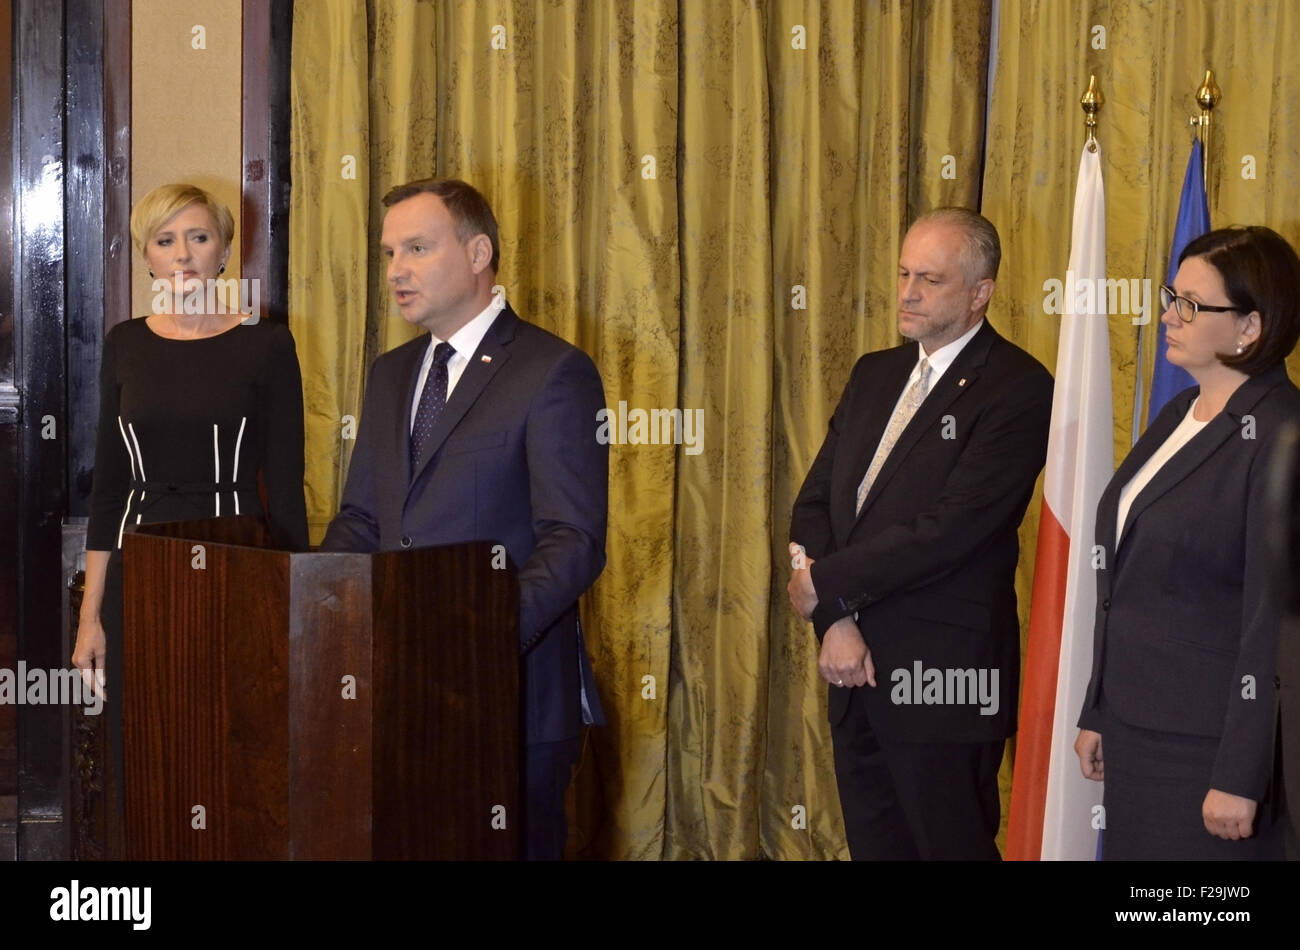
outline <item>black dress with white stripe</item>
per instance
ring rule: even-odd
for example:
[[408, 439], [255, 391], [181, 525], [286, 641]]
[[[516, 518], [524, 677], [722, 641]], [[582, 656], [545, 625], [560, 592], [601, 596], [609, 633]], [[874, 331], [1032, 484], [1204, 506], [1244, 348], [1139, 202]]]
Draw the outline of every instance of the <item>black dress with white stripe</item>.
[[[292, 337], [284, 326], [263, 320], [202, 339], [177, 340], [160, 337], [141, 318], [113, 327], [104, 341], [98, 428], [87, 549], [118, 551], [123, 532], [138, 524], [249, 514], [267, 516], [276, 545], [285, 549], [304, 550], [308, 544], [303, 487], [303, 411], [301, 377]], [[263, 511], [258, 491], [259, 473], [266, 488], [269, 511]]]
[[[277, 547], [305, 551], [308, 542], [303, 485], [304, 451], [301, 375], [292, 336], [284, 326], [266, 321], [236, 327], [214, 337], [176, 341], [156, 335], [141, 318], [114, 327], [105, 337], [100, 382], [100, 408], [86, 549], [110, 552], [100, 615], [106, 641], [107, 713], [111, 762], [114, 776], [112, 804], [120, 818], [124, 811], [123, 782], [122, 535], [139, 524], [239, 515], [264, 515]], [[266, 490], [269, 511], [263, 510], [258, 489], [259, 474]]]

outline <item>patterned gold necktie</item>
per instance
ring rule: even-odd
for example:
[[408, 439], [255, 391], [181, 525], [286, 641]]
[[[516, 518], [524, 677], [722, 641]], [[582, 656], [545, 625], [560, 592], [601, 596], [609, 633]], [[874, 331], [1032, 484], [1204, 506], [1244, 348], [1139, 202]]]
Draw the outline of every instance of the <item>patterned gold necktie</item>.
[[919, 371], [895, 408], [873, 458], [858, 488], [855, 513], [860, 513], [864, 502], [881, 468], [903, 432], [928, 393], [931, 368], [927, 358], [922, 357], [919, 363]]

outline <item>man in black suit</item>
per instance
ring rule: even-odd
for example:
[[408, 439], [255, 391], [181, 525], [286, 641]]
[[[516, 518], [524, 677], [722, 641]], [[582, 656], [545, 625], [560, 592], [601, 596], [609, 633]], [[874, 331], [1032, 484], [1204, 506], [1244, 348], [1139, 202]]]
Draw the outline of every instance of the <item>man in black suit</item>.
[[564, 802], [582, 723], [604, 723], [580, 629], [577, 602], [603, 569], [607, 515], [608, 446], [597, 441], [597, 413], [605, 407], [601, 378], [590, 358], [577, 348], [520, 318], [493, 291], [499, 259], [498, 226], [485, 198], [468, 184], [452, 179], [425, 179], [394, 188], [386, 196], [381, 248], [388, 260], [388, 280], [403, 319], [430, 332], [379, 357], [372, 366], [340, 511], [329, 526], [321, 551], [374, 552], [486, 539], [501, 543], [518, 569], [525, 753], [524, 854], [531, 859], [561, 859], [566, 835]]
[[792, 553], [801, 545], [789, 585], [790, 600], [821, 640], [819, 671], [827, 681], [837, 779], [849, 848], [853, 859], [998, 859], [994, 839], [1000, 822], [997, 777], [1006, 737], [1014, 733], [1019, 675], [1019, 627], [1013, 578], [1019, 553], [1017, 529], [1045, 459], [1053, 382], [1041, 364], [997, 334], [984, 319], [1000, 259], [1000, 242], [992, 224], [973, 211], [951, 208], [928, 213], [908, 230], [899, 260], [898, 331], [912, 343], [864, 355], [855, 366], [822, 445], [794, 505], [791, 529]]

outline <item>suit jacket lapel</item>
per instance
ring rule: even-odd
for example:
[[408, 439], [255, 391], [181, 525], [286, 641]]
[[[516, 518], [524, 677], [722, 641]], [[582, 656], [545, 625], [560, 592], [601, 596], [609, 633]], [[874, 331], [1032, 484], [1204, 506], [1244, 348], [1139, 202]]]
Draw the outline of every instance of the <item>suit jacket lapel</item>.
[[508, 305], [494, 321], [483, 338], [477, 350], [470, 358], [434, 427], [408, 484], [413, 485], [457, 425], [480, 396], [489, 382], [510, 357], [506, 346], [513, 337], [518, 318]]
[[[1129, 526], [1136, 523], [1143, 510], [1197, 469], [1230, 438], [1242, 438], [1242, 417], [1250, 412], [1258, 401], [1285, 377], [1285, 369], [1278, 367], [1243, 382], [1229, 399], [1224, 409], [1165, 463], [1133, 501], [1126, 519], [1124, 535], [1129, 535]], [[1185, 417], [1186, 410], [1199, 393], [1199, 389], [1182, 394], [1180, 401], [1186, 404], [1184, 411], [1171, 415], [1170, 420], [1154, 438], [1139, 465], [1149, 459]], [[1137, 472], [1136, 468], [1119, 484], [1121, 488]]]
[[[1199, 390], [1190, 390], [1175, 397], [1173, 402], [1181, 406], [1180, 410], [1157, 420], [1138, 441], [1121, 463], [1103, 493], [1098, 505], [1095, 543], [1103, 545], [1105, 550], [1112, 553], [1116, 552], [1117, 521], [1120, 496], [1124, 488], [1172, 433], [1185, 414], [1186, 408], [1196, 396]], [[1128, 520], [1132, 519], [1135, 506], [1130, 506]]]
[[[986, 319], [984, 325], [962, 350], [921, 404], [894, 446], [872, 485], [858, 518], [865, 514], [888, 482], [903, 463], [911, 449], [925, 431], [935, 424], [957, 399], [976, 384], [990, 348], [997, 335]], [[863, 475], [879, 442], [878, 434], [860, 471]]]

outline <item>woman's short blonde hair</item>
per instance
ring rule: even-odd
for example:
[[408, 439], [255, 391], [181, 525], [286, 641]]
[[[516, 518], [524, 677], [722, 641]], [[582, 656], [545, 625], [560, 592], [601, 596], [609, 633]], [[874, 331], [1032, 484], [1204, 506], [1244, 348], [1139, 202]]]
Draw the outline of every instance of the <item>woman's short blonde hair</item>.
[[143, 254], [145, 245], [164, 223], [184, 208], [192, 204], [201, 205], [210, 213], [224, 248], [229, 246], [234, 237], [234, 223], [232, 214], [227, 206], [203, 189], [189, 183], [174, 183], [160, 186], [152, 190], [137, 202], [131, 213], [130, 226], [132, 238], [138, 250]]

